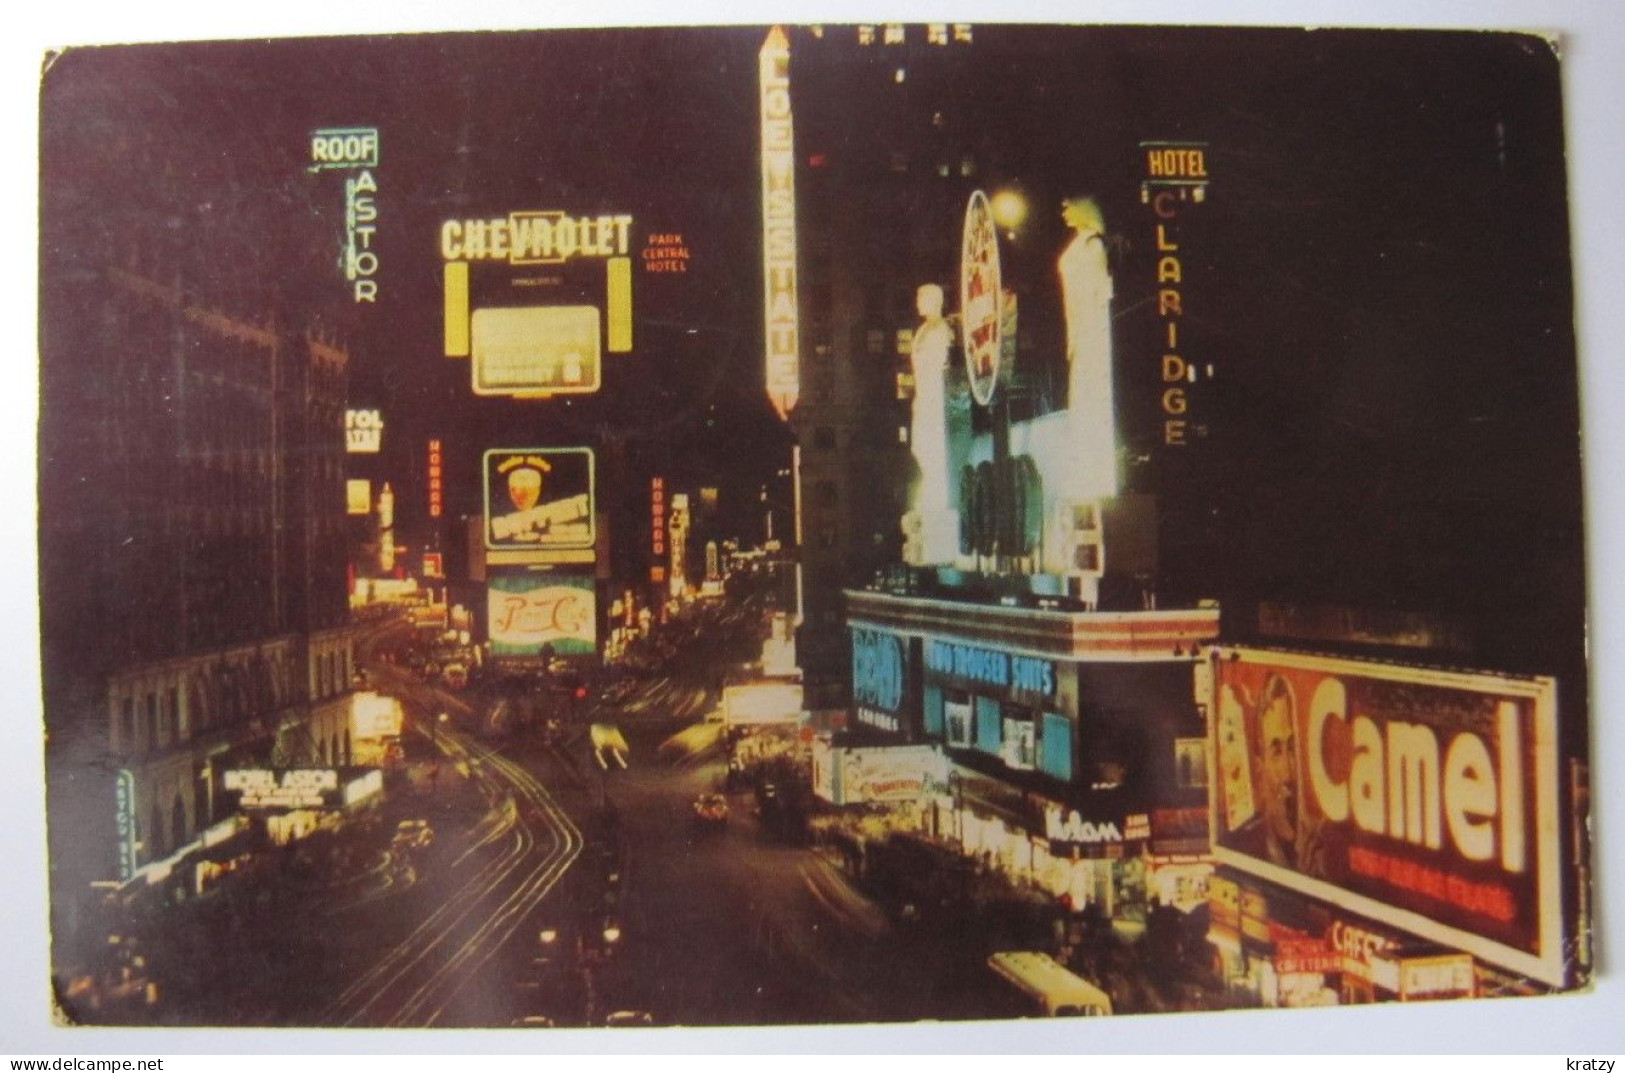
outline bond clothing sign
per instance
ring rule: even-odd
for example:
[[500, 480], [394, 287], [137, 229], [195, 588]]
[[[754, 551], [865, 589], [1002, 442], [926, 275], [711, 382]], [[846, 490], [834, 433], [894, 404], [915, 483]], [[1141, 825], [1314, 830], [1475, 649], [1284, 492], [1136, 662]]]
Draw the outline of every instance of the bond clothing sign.
[[594, 455], [589, 448], [523, 448], [486, 451], [484, 458], [485, 469], [486, 547], [491, 550], [590, 548], [594, 543]]
[[1216, 680], [1218, 787], [1214, 793], [1215, 853], [1226, 864], [1560, 986], [1563, 982], [1554, 683], [1550, 679], [1468, 674], [1280, 653], [1242, 651], [1219, 662]]

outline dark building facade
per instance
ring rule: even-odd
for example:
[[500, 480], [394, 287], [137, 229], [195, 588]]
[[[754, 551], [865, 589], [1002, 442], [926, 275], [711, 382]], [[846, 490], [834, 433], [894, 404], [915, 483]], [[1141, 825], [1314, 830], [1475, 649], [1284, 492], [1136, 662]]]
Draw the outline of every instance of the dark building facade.
[[231, 816], [219, 780], [224, 767], [243, 760], [280, 765], [339, 765], [349, 761], [349, 696], [355, 665], [345, 578], [344, 423], [347, 352], [339, 343], [275, 320], [249, 318], [189, 291], [171, 275], [108, 267], [85, 272], [71, 295], [58, 288], [44, 324], [40, 488], [42, 622], [52, 863], [67, 903], [54, 906], [61, 921], [71, 924], [74, 895], [93, 882], [127, 883], [196, 845], [203, 832]]

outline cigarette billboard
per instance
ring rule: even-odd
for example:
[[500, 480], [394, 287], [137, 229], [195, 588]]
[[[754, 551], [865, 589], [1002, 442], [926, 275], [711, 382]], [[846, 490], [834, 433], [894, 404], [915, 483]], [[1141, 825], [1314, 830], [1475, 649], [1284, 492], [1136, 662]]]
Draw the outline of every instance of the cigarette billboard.
[[564, 548], [592, 548], [595, 540], [594, 517], [594, 455], [589, 448], [518, 448], [489, 450], [484, 454], [485, 547], [490, 550], [530, 550]]
[[1556, 702], [1554, 680], [1446, 671], [1284, 653], [1227, 649], [1216, 666], [1212, 753], [1216, 767], [1211, 805], [1215, 855], [1223, 863], [1553, 984], [1564, 985], [1557, 773]]

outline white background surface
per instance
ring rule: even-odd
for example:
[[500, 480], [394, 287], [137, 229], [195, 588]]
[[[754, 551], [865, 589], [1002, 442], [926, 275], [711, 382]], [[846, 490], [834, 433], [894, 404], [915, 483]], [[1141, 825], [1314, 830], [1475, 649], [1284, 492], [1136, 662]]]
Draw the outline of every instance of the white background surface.
[[[33, 0], [0, 23], [9, 218], [0, 404], [0, 548], [6, 568], [0, 575], [0, 897], [0, 1054], [451, 1053], [558, 1051], [1056, 1052], [1545, 1053], [1578, 1056], [1625, 1053], [1625, 898], [1625, 798], [1611, 778], [1625, 773], [1625, 495], [1618, 487], [1625, 450], [1625, 356], [1625, 234], [1620, 206], [1625, 180], [1625, 7], [1583, 0], [1452, 2], [1153, 2], [809, 3], [701, 6], [696, 0], [608, 4], [263, 2], [171, 5], [160, 11], [141, 3]], [[49, 1024], [42, 749], [38, 676], [35, 485], [38, 72], [46, 49], [71, 44], [578, 25], [706, 24], [726, 22], [1004, 21], [1478, 28], [1552, 31], [1562, 36], [1588, 495], [1595, 821], [1600, 848], [1596, 880], [1599, 977], [1593, 994], [1546, 999], [1116, 1018], [1107, 1021], [806, 1030], [671, 1031], [622, 1034], [467, 1032], [451, 1033], [61, 1029]], [[1530, 1064], [1560, 1071], [1557, 1061]]]

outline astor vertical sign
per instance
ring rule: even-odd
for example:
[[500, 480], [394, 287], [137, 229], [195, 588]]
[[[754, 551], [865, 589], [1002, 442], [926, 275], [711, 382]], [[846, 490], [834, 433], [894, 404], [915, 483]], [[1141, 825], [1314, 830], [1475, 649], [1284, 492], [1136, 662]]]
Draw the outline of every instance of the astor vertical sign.
[[797, 253], [793, 129], [789, 74], [790, 47], [782, 27], [772, 28], [759, 54], [764, 280], [766, 388], [771, 401], [782, 420], [787, 419], [799, 395], [799, 336], [797, 302]]
[[345, 180], [345, 243], [342, 260], [345, 278], [351, 283], [354, 302], [377, 302], [379, 259], [372, 247], [377, 230], [378, 212], [376, 198], [378, 187], [374, 174], [379, 158], [379, 134], [377, 128], [330, 128], [312, 131], [310, 142], [311, 158], [310, 171], [353, 170], [359, 173]]

